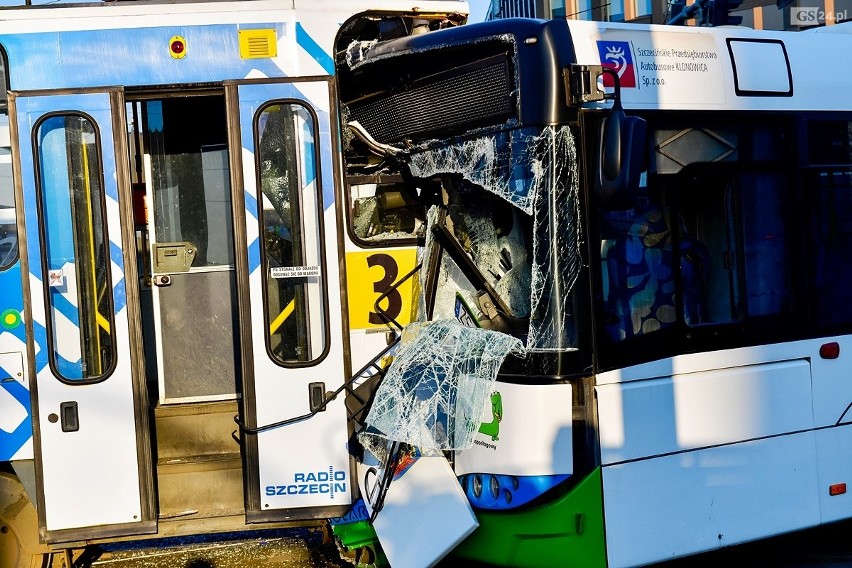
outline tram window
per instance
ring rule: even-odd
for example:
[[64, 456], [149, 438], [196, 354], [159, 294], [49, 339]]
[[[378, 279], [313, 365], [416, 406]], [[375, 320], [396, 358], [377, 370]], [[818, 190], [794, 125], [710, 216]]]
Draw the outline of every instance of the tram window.
[[[225, 131], [215, 119], [208, 124], [186, 128], [186, 117], [200, 112], [209, 117], [216, 117], [223, 113], [221, 99], [214, 96], [201, 96], [147, 101], [142, 112], [147, 122], [147, 143], [151, 158], [151, 181], [156, 237], [157, 243], [190, 243], [195, 252], [191, 265], [196, 268], [233, 265], [233, 242], [230, 227], [230, 177], [227, 148], [218, 141], [227, 139]], [[170, 270], [156, 265], [156, 272]]]
[[5, 205], [0, 205], [0, 272], [13, 264], [17, 258], [18, 246], [15, 211], [13, 206]]
[[7, 73], [8, 65], [8, 59], [5, 50], [0, 46], [0, 87], [2, 87], [0, 90], [0, 114], [8, 116], [8, 104], [7, 91], [9, 87], [8, 72]]
[[348, 186], [350, 221], [355, 238], [369, 244], [413, 244], [416, 238], [424, 236], [425, 226], [425, 207], [420, 202], [417, 193], [404, 183], [399, 176], [364, 176], [360, 178], [352, 177]]
[[11, 144], [9, 136], [9, 128], [7, 94], [8, 85], [7, 66], [7, 59], [4, 51], [0, 47], [0, 272], [15, 263], [18, 257], [18, 242], [15, 216], [11, 156]]
[[[14, 202], [10, 148], [0, 141], [0, 272], [11, 265], [18, 259], [18, 243]], [[0, 115], [0, 130], [9, 127], [1, 123], [6, 116]]]
[[298, 104], [280, 103], [266, 106], [256, 115], [255, 130], [259, 183], [259, 197], [263, 265], [266, 281], [265, 304], [267, 347], [273, 360], [284, 365], [310, 362], [321, 358], [327, 347], [326, 310], [321, 232], [323, 207], [316, 162], [315, 121], [307, 108]]
[[51, 115], [37, 125], [37, 147], [38, 195], [42, 225], [43, 283], [48, 307], [48, 334], [50, 364], [59, 378], [72, 381], [98, 379], [109, 373], [114, 362], [113, 339], [113, 310], [110, 277], [110, 260], [103, 207], [103, 188], [98, 135], [92, 122], [84, 115]]

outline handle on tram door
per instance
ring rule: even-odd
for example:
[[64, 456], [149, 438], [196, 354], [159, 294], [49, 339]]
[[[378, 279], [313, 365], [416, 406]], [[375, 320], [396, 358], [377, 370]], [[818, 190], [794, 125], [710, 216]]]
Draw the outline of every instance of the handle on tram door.
[[327, 402], [326, 397], [326, 388], [324, 382], [313, 382], [308, 384], [309, 390], [309, 406], [311, 412], [317, 411], [318, 412], [325, 411]]
[[63, 432], [74, 432], [79, 430], [78, 409], [77, 401], [69, 401], [60, 403], [61, 428]]

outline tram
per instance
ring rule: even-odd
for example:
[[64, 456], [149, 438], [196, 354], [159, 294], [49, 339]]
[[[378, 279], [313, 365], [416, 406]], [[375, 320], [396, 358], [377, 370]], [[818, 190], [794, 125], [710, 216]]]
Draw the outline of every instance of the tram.
[[[376, 41], [463, 24], [469, 10], [463, 1], [373, 1], [112, 2], [0, 9], [0, 47], [3, 127], [0, 131], [0, 511], [0, 565], [16, 567], [76, 564], [89, 548], [121, 542], [242, 533], [263, 529], [330, 539], [328, 519], [346, 515], [358, 495], [347, 444], [352, 428], [341, 389], [388, 345], [387, 327], [374, 311], [376, 298], [416, 263], [418, 213], [402, 201], [381, 215], [375, 203], [403, 199], [400, 176], [380, 177], [366, 167], [356, 176], [347, 175], [343, 165], [337, 72], [353, 42]], [[410, 290], [396, 290], [384, 309], [404, 324], [411, 310]], [[345, 211], [359, 210], [357, 227]]]

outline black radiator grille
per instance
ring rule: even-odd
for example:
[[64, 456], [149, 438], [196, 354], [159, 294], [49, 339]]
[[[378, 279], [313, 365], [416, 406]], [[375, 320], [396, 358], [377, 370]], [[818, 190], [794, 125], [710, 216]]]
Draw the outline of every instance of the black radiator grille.
[[470, 128], [501, 123], [517, 114], [513, 100], [513, 81], [509, 62], [505, 56], [496, 56], [475, 63], [443, 72], [414, 82], [407, 90], [350, 105], [350, 117], [361, 124], [372, 137], [382, 143], [397, 142], [404, 138], [416, 140], [432, 137], [428, 135], [444, 132], [461, 132]]

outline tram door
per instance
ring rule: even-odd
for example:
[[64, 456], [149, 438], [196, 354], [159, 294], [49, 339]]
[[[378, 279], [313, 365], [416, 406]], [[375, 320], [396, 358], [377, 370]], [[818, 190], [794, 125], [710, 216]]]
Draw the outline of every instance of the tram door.
[[238, 223], [236, 243], [240, 304], [241, 346], [244, 368], [241, 414], [247, 428], [242, 436], [246, 455], [246, 517], [250, 522], [340, 515], [352, 501], [346, 413], [342, 395], [323, 407], [327, 395], [344, 383], [344, 333], [339, 255], [341, 218], [336, 211], [335, 169], [334, 152], [339, 147], [332, 134], [331, 84], [323, 79], [296, 80], [235, 82], [226, 85], [232, 146], [242, 150], [231, 155], [234, 170], [240, 172], [242, 186], [235, 193], [235, 219]]
[[241, 444], [233, 437], [240, 393], [241, 362], [236, 311], [237, 302], [230, 156], [224, 92], [220, 89], [154, 90], [128, 94], [126, 108], [129, 152], [128, 157], [134, 201], [134, 227], [137, 243], [141, 321], [147, 385], [151, 405], [152, 457], [156, 467], [157, 511], [160, 522], [197, 523], [206, 518], [237, 518], [245, 512]]
[[266, 427], [309, 413], [344, 381], [342, 304], [338, 260], [338, 218], [334, 207], [335, 185], [328, 81], [232, 82], [217, 90], [134, 93], [127, 106], [132, 175], [137, 193], [135, 217], [141, 264], [141, 306], [149, 394], [153, 392], [158, 511], [161, 521], [244, 514], [249, 522], [334, 516], [351, 502], [346, 415], [342, 395], [310, 418], [275, 427]]
[[47, 542], [65, 542], [95, 533], [103, 537], [157, 531], [151, 494], [152, 476], [148, 452], [147, 412], [142, 363], [131, 347], [138, 339], [138, 312], [133, 237], [129, 222], [131, 211], [125, 163], [124, 111], [121, 90], [71, 94], [51, 93], [10, 93], [11, 127], [19, 148], [15, 161], [19, 173], [17, 203], [26, 227], [21, 244], [22, 261], [27, 275], [24, 286], [31, 385], [40, 524]]
[[129, 113], [136, 127], [132, 131], [132, 144], [136, 147], [137, 215], [148, 223], [138, 225], [140, 237], [147, 239], [147, 246], [140, 247], [144, 267], [143, 294], [149, 382], [156, 384], [159, 405], [230, 400], [236, 398], [238, 378], [238, 340], [235, 335], [235, 284], [231, 190], [224, 99], [221, 93], [183, 93], [179, 96], [144, 98], [129, 105]]

